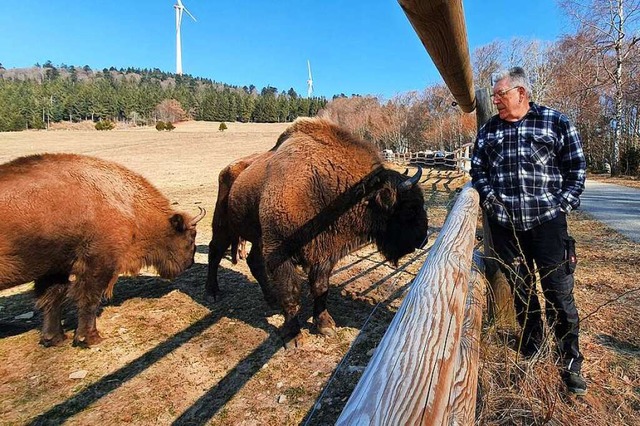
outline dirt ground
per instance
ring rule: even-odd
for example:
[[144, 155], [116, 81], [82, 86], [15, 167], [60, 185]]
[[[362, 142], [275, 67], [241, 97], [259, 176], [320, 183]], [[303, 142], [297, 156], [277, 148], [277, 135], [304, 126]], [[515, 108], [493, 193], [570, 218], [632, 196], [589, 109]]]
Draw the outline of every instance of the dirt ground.
[[[228, 257], [222, 260], [219, 278], [224, 297], [215, 304], [204, 299], [208, 243], [219, 172], [230, 160], [272, 147], [285, 124], [228, 124], [228, 130], [219, 133], [217, 123], [181, 122], [173, 132], [159, 132], [151, 128], [133, 128], [102, 132], [88, 130], [0, 133], [0, 163], [22, 155], [41, 152], [80, 152], [119, 162], [145, 176], [182, 209], [196, 213], [200, 205], [208, 211], [198, 230], [196, 264], [171, 283], [149, 274], [119, 279], [112, 300], [105, 301], [97, 325], [105, 341], [89, 350], [74, 348], [69, 343], [77, 320], [71, 306], [64, 320], [69, 342], [57, 348], [44, 348], [38, 345], [41, 316], [34, 308], [30, 283], [0, 292], [0, 424], [93, 424], [107, 420], [109, 424], [327, 425], [335, 422], [427, 254], [428, 248], [407, 256], [397, 269], [385, 263], [371, 246], [343, 259], [334, 272], [328, 306], [338, 325], [337, 337], [327, 338], [311, 333], [309, 300], [305, 304], [305, 346], [285, 351], [276, 330], [284, 322], [280, 312], [269, 308], [243, 260], [233, 266]], [[556, 374], [545, 374], [552, 389], [532, 390], [524, 401], [518, 400], [527, 379], [510, 380], [511, 375], [502, 373], [514, 365], [514, 354], [490, 327], [485, 328], [478, 409], [480, 424], [545, 424], [564, 424], [566, 418], [583, 425], [640, 424], [640, 333], [638, 247], [579, 212], [571, 217], [570, 225], [582, 251], [581, 265], [576, 274], [576, 296], [584, 321], [585, 374], [590, 385], [590, 397], [580, 400], [562, 396]], [[432, 244], [463, 179], [449, 172], [430, 171], [424, 188], [428, 201]], [[526, 371], [548, 371], [548, 359], [526, 365]], [[505, 382], [503, 390], [491, 389], [498, 377]], [[548, 394], [556, 395], [556, 400], [549, 402]]]

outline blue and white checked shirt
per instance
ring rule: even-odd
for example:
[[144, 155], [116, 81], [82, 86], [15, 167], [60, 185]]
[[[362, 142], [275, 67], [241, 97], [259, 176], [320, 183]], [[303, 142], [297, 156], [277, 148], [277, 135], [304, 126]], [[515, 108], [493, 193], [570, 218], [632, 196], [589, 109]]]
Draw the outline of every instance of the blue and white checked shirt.
[[493, 219], [502, 225], [520, 231], [526, 231], [558, 216], [561, 211], [567, 212], [579, 206], [579, 197], [583, 190], [586, 174], [586, 164], [580, 139], [576, 129], [563, 113], [530, 102], [530, 110], [519, 122], [507, 122], [494, 115], [479, 131], [475, 143], [470, 174], [474, 188], [479, 192], [482, 206]]

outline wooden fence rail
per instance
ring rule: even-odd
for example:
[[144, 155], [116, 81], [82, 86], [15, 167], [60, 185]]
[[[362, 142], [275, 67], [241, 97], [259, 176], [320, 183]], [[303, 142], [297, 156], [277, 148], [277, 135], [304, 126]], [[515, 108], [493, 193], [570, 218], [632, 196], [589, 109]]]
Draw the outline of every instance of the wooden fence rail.
[[463, 111], [469, 113], [475, 109], [475, 96], [473, 88], [473, 81], [463, 9], [462, 0], [398, 0], [399, 3], [449, 89]]
[[478, 210], [478, 194], [468, 183], [460, 193], [426, 260], [346, 405], [336, 425], [444, 425], [460, 421], [464, 424], [472, 424], [476, 394], [478, 339], [481, 308], [477, 276], [472, 273], [472, 259]]

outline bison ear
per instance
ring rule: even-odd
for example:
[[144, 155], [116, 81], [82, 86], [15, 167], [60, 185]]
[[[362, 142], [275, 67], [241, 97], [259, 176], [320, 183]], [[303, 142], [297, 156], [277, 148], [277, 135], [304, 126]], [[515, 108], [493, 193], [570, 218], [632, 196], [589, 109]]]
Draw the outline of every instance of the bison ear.
[[187, 229], [187, 224], [186, 226], [185, 220], [182, 214], [177, 213], [173, 215], [172, 215], [170, 219], [169, 220], [173, 229], [174, 229], [179, 232], [185, 232]]
[[377, 205], [385, 211], [391, 211], [396, 202], [396, 191], [385, 185], [385, 186], [376, 192], [375, 197], [375, 201]]

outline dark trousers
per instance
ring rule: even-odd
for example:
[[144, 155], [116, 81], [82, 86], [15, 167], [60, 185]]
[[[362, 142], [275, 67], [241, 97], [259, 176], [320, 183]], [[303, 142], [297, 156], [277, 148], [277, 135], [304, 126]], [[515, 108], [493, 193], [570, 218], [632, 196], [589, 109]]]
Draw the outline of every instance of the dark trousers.
[[553, 328], [559, 354], [562, 360], [564, 368], [580, 372], [583, 357], [579, 350], [579, 318], [573, 294], [574, 280], [567, 253], [571, 240], [567, 231], [566, 215], [562, 213], [558, 217], [527, 231], [515, 231], [489, 221], [496, 256], [501, 260], [501, 268], [511, 286], [514, 297], [517, 319], [522, 329], [522, 344], [524, 349], [530, 352], [540, 347], [543, 339], [543, 328], [541, 307], [536, 292], [536, 271], [540, 277], [541, 286], [545, 299], [545, 313], [548, 325]]

